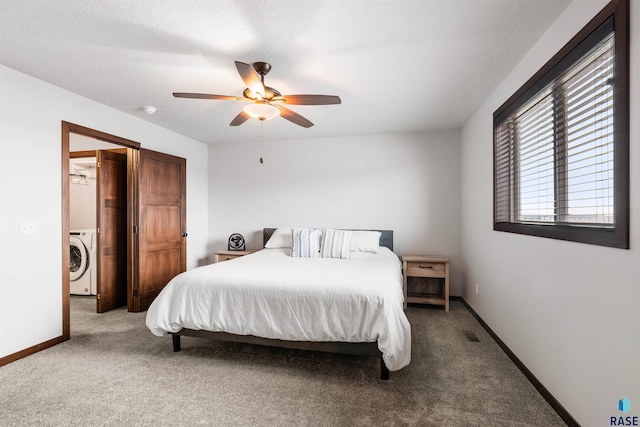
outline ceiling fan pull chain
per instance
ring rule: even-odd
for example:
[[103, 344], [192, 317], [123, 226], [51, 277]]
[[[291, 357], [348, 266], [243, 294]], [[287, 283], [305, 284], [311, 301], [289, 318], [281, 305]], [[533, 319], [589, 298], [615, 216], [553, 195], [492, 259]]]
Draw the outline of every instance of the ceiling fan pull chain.
[[264, 164], [263, 157], [263, 121], [261, 121], [260, 124], [260, 160], [259, 158], [260, 164]]

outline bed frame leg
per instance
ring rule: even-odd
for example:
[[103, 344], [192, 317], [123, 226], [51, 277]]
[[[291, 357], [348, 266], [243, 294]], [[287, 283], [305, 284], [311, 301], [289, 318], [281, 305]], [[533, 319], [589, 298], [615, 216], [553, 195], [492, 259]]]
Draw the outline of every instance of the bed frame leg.
[[389, 371], [384, 362], [382, 354], [380, 358], [381, 368], [381, 374], [380, 376], [381, 380], [388, 380], [389, 378]]
[[174, 334], [172, 335], [173, 345], [173, 350], [174, 352], [178, 352], [181, 350], [181, 346], [180, 335], [176, 334]]

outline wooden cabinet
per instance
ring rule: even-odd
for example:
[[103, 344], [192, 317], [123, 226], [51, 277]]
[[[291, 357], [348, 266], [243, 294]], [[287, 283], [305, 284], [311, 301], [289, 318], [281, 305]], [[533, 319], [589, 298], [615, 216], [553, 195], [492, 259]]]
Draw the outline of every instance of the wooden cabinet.
[[254, 252], [257, 250], [238, 250], [234, 251], [219, 251], [215, 252], [215, 263], [234, 259]]
[[449, 310], [449, 259], [438, 256], [412, 255], [403, 255], [401, 258], [403, 265], [404, 308], [406, 308], [408, 303], [414, 303], [440, 305], [444, 306], [447, 313]]

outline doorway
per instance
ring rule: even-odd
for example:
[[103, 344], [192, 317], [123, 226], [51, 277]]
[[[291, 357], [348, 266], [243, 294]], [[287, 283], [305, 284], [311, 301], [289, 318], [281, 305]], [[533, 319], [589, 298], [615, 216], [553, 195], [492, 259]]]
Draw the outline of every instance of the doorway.
[[[69, 195], [70, 179], [69, 175], [70, 143], [71, 135], [77, 135], [112, 144], [120, 148], [95, 151], [99, 168], [98, 177], [105, 178], [102, 183], [98, 179], [97, 212], [96, 218], [97, 250], [100, 265], [97, 283], [97, 308], [104, 311], [126, 304], [129, 312], [145, 311], [170, 279], [186, 270], [186, 159], [141, 148], [139, 143], [67, 122], [62, 122], [62, 259], [63, 341], [70, 338], [70, 217]], [[126, 295], [122, 285], [126, 281]], [[124, 168], [126, 173], [120, 173]]]
[[69, 135], [70, 149], [70, 188], [69, 195], [70, 213], [69, 217], [70, 229], [70, 293], [95, 298], [95, 312], [102, 313], [127, 305], [127, 199], [127, 149], [117, 145], [73, 133]]
[[[62, 322], [63, 340], [70, 339], [70, 268], [71, 260], [69, 239], [71, 230], [70, 221], [70, 160], [72, 156], [96, 157], [96, 164], [101, 161], [107, 168], [101, 169], [96, 178], [102, 173], [102, 189], [98, 189], [95, 201], [96, 217], [96, 248], [97, 270], [96, 279], [98, 286], [96, 298], [96, 312], [102, 312], [127, 304], [127, 298], [133, 284], [129, 260], [133, 257], [133, 239], [127, 231], [131, 229], [134, 219], [135, 207], [133, 167], [140, 145], [139, 143], [67, 122], [62, 122], [62, 201], [63, 211], [62, 231], [63, 235], [62, 266], [63, 317]], [[111, 187], [119, 187], [119, 193], [125, 192], [123, 203], [114, 203], [111, 196], [104, 194], [114, 192]], [[105, 228], [100, 226], [103, 221], [110, 221], [110, 226]], [[120, 156], [117, 162], [112, 162], [112, 154]], [[118, 236], [115, 241], [124, 242], [114, 246], [114, 236]], [[113, 216], [114, 205], [120, 213]], [[113, 178], [114, 170], [118, 169], [117, 178]], [[96, 182], [96, 187], [100, 187], [100, 182]], [[111, 163], [118, 163], [115, 167]]]

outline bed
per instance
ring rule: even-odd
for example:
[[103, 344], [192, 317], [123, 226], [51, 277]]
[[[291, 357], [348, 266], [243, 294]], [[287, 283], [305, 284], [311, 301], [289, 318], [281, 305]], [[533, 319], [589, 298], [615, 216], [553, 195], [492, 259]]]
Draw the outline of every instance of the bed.
[[291, 256], [291, 249], [284, 247], [270, 247], [267, 243], [276, 229], [268, 228], [263, 230], [263, 242], [267, 248], [233, 260], [196, 268], [183, 273], [171, 280], [149, 308], [146, 320], [147, 327], [156, 335], [172, 334], [174, 351], [180, 351], [180, 336], [185, 335], [219, 340], [306, 350], [356, 355], [380, 358], [380, 378], [389, 379], [389, 371], [398, 370], [409, 364], [411, 349], [410, 325], [403, 311], [403, 300], [401, 266], [399, 259], [393, 253], [393, 231], [380, 231], [380, 246], [378, 252], [350, 252], [350, 259], [316, 258], [296, 258]]

